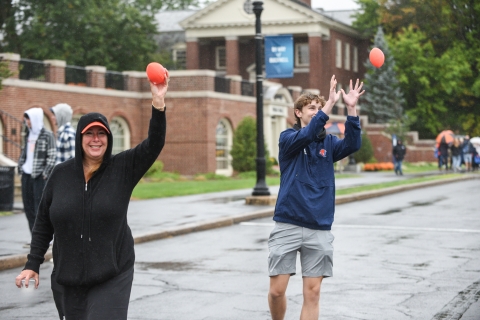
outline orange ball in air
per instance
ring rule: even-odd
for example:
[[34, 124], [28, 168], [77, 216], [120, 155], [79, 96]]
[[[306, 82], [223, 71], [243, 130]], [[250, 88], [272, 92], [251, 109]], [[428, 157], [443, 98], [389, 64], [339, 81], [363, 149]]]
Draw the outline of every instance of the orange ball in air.
[[148, 79], [154, 84], [160, 84], [165, 83], [165, 78], [168, 71], [160, 64], [156, 62], [152, 62], [147, 65], [146, 71]]
[[385, 60], [385, 57], [383, 52], [378, 48], [374, 48], [370, 51], [369, 58], [372, 65], [378, 68], [380, 68], [383, 64]]

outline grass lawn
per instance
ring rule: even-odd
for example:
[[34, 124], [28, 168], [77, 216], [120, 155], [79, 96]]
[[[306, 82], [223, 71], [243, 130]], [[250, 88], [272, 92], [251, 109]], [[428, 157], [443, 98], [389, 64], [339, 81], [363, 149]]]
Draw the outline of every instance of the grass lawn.
[[374, 184], [363, 186], [353, 187], [337, 190], [336, 191], [336, 195], [346, 195], [360, 192], [376, 190], [381, 189], [398, 186], [411, 184], [430, 181], [447, 179], [462, 176], [462, 174], [446, 174], [442, 175], [437, 175], [421, 177], [413, 178], [404, 180], [400, 180]]
[[[143, 181], [137, 185], [132, 194], [132, 199], [137, 200], [189, 195], [243, 189], [254, 188], [256, 183], [256, 176], [251, 175], [241, 178], [230, 178], [198, 180], [183, 180], [173, 179], [171, 175], [168, 175], [168, 179], [164, 181], [148, 182]], [[448, 178], [461, 175], [450, 174], [422, 177], [364, 186], [348, 188], [337, 190], [337, 195], [342, 195], [365, 191], [378, 189], [407, 184]], [[431, 171], [437, 167], [429, 164], [421, 166], [412, 166], [412, 171], [406, 170], [411, 167], [407, 164], [405, 172], [420, 172]], [[276, 176], [268, 176], [266, 182], [268, 186], [278, 186], [280, 183], [280, 178]], [[336, 179], [357, 177], [360, 175], [345, 173], [336, 174]]]
[[[151, 182], [139, 183], [134, 190], [132, 195], [132, 199], [147, 199], [168, 197], [188, 195], [241, 189], [254, 188], [256, 183], [256, 178], [245, 178], [243, 179], [229, 179], [215, 180], [197, 181], [193, 180], [183, 181], [159, 182]], [[268, 186], [280, 185], [280, 177], [267, 177], [266, 182]]]

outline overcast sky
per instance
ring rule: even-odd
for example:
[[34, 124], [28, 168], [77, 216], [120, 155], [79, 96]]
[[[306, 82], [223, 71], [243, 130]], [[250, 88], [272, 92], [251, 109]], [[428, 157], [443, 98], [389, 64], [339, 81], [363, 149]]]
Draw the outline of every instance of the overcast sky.
[[312, 6], [314, 8], [322, 8], [325, 10], [339, 10], [358, 9], [359, 5], [353, 0], [311, 0]]

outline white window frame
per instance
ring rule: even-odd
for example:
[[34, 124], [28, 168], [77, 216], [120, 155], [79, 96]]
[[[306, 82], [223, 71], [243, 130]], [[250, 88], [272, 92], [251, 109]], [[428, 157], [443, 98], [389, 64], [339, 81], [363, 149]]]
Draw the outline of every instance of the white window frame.
[[350, 45], [349, 43], [345, 43], [345, 49], [344, 62], [344, 66], [345, 70], [350, 70], [351, 65], [350, 56]]
[[[175, 63], [177, 69], [186, 69], [186, 44], [182, 43], [183, 44], [178, 44], [173, 47], [172, 52], [172, 59]], [[179, 57], [179, 52], [183, 52], [183, 56], [179, 63], [178, 55]]]
[[[233, 169], [231, 165], [232, 157], [230, 153], [233, 143], [233, 131], [232, 127], [227, 119], [221, 118], [217, 124], [215, 136], [216, 138], [216, 150], [215, 148], [216, 154], [220, 150], [224, 151], [224, 156], [220, 157], [216, 156], [216, 174], [230, 176], [233, 174]], [[226, 134], [221, 136], [222, 139], [226, 139], [226, 146], [221, 146], [217, 145], [217, 139], [219, 138], [217, 134], [217, 126], [222, 125], [226, 130]], [[218, 168], [218, 161], [227, 161], [226, 168]]]
[[335, 64], [336, 68], [341, 68], [342, 66], [342, 44], [341, 40], [336, 39], [335, 44], [336, 42], [335, 60]]
[[[226, 70], [226, 47], [224, 46], [217, 46], [215, 49], [215, 53], [216, 69], [219, 70]], [[223, 65], [221, 65], [221, 59], [222, 49], [223, 51], [223, 55], [225, 64]]]
[[[130, 130], [127, 121], [119, 116], [115, 116], [109, 123], [109, 124], [113, 138], [112, 154], [116, 154], [128, 149], [130, 149]], [[119, 128], [123, 129], [122, 134], [117, 131], [117, 123]], [[121, 145], [118, 145], [117, 142], [120, 137]]]
[[354, 72], [358, 72], [358, 47], [354, 46], [353, 47], [353, 70]]
[[[295, 66], [297, 67], [301, 67], [310, 66], [309, 48], [309, 44], [307, 43], [299, 43], [295, 45]], [[308, 58], [306, 62], [304, 61], [300, 61], [301, 53], [300, 55], [301, 49], [304, 47], [308, 48], [307, 49], [307, 58]]]

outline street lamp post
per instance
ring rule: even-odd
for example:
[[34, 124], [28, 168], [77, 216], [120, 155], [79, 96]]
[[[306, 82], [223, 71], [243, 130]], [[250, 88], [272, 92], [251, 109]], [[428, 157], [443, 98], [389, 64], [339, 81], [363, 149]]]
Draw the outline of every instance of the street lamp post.
[[263, 10], [263, 1], [253, 1], [253, 11], [256, 17], [255, 27], [256, 35], [255, 33], [256, 79], [256, 105], [257, 119], [256, 123], [257, 135], [257, 152], [256, 165], [257, 181], [252, 193], [253, 196], [266, 196], [270, 195], [268, 187], [266, 184], [266, 165], [264, 145], [263, 118], [263, 90], [262, 67], [263, 63], [262, 50], [262, 44], [263, 38], [261, 32], [261, 21], [260, 17]]

